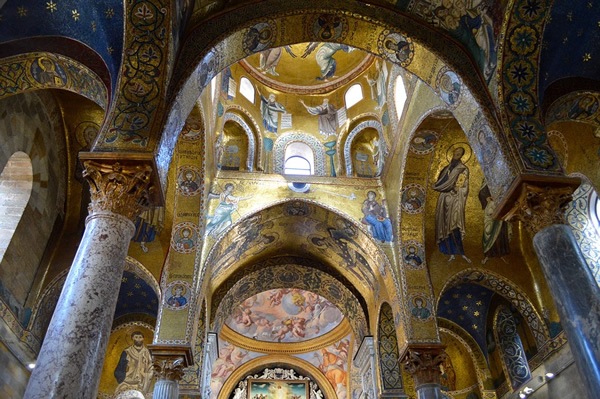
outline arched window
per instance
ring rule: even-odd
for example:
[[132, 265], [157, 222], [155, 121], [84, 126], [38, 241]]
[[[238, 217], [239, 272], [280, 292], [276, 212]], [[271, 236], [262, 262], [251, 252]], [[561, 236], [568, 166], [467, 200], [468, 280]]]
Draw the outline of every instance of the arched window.
[[363, 97], [362, 88], [360, 84], [354, 84], [347, 90], [345, 94], [345, 98], [346, 108], [348, 109], [363, 99]]
[[9, 159], [0, 176], [0, 198], [2, 198], [2, 202], [0, 202], [0, 212], [2, 223], [0, 226], [0, 260], [2, 259], [8, 247], [31, 196], [33, 181], [32, 165], [29, 156], [23, 152], [15, 152]]
[[242, 77], [240, 81], [240, 93], [247, 99], [252, 103], [254, 103], [255, 97], [255, 91], [254, 87], [250, 81], [246, 78]]
[[397, 114], [399, 120], [403, 112], [404, 108], [407, 97], [406, 91], [402, 76], [398, 74], [394, 87], [394, 100]]
[[314, 172], [314, 155], [312, 149], [307, 144], [300, 142], [292, 142], [287, 146], [285, 151], [284, 174], [301, 175], [312, 175]]

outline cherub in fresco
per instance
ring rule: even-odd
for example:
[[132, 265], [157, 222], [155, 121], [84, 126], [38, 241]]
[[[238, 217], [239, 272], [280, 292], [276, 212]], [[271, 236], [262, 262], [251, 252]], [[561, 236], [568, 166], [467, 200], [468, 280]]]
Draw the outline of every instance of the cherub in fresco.
[[252, 325], [253, 323], [252, 316], [251, 318], [252, 312], [250, 309], [244, 309], [241, 314], [241, 316], [240, 320], [242, 325], [248, 327]]
[[306, 319], [301, 317], [293, 317], [292, 320], [292, 335], [300, 339], [304, 338], [306, 335]]
[[253, 333], [253, 338], [256, 339], [268, 340], [271, 334], [273, 327], [273, 323], [266, 318], [262, 316], [258, 316], [255, 321], [256, 329], [254, 335]]
[[273, 307], [280, 305], [281, 305], [282, 300], [283, 296], [289, 291], [286, 289], [277, 289], [279, 290], [274, 290], [269, 296], [270, 306]]
[[292, 318], [289, 318], [282, 321], [280, 326], [272, 331], [272, 333], [279, 343], [280, 342], [287, 336], [287, 334], [291, 332], [293, 328], [293, 322]]

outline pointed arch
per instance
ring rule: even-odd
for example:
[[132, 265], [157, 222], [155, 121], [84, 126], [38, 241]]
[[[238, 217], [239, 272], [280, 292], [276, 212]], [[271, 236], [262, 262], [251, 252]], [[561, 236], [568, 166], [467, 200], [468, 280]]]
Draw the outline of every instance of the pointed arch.
[[325, 176], [325, 153], [323, 145], [314, 136], [301, 132], [287, 132], [281, 135], [275, 142], [273, 150], [274, 163], [275, 163], [274, 169], [275, 173], [284, 174], [285, 160], [285, 153], [287, 146], [294, 142], [300, 142], [305, 144], [310, 147], [314, 155], [314, 175], [319, 176]]
[[237, 123], [243, 130], [246, 134], [248, 142], [247, 153], [247, 157], [245, 161], [247, 170], [251, 172], [254, 170], [256, 151], [257, 146], [256, 139], [256, 133], [248, 124], [238, 113], [229, 110], [224, 114], [221, 126], [221, 131], [224, 131], [225, 124], [230, 121]]
[[353, 171], [351, 149], [353, 141], [364, 129], [371, 128], [375, 129], [378, 133], [379, 137], [379, 159], [381, 160], [378, 164], [377, 176], [380, 174], [383, 168], [383, 156], [387, 151], [387, 144], [383, 132], [383, 127], [380, 121], [374, 120], [368, 120], [359, 123], [357, 126], [352, 129], [348, 135], [344, 144], [344, 156], [347, 176], [353, 176]]
[[485, 287], [506, 299], [518, 310], [527, 322], [534, 336], [538, 350], [541, 350], [550, 339], [550, 335], [547, 326], [532, 304], [531, 300], [527, 296], [518, 286], [508, 279], [490, 271], [472, 268], [469, 268], [457, 273], [448, 280], [440, 291], [437, 301], [438, 303], [443, 294], [449, 289], [459, 284], [468, 283], [479, 285]]

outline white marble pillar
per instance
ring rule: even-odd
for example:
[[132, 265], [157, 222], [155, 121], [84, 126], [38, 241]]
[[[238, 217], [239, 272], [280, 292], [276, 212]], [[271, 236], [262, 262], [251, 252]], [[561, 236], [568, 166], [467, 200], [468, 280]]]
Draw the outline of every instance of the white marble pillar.
[[163, 379], [159, 379], [155, 384], [153, 395], [153, 399], [177, 399], [179, 395], [179, 382], [175, 380]]
[[90, 214], [86, 221], [86, 228], [68, 275], [24, 395], [26, 399], [58, 398], [65, 399], [92, 399], [96, 397], [107, 344], [113, 320], [126, 257], [130, 241], [135, 229], [132, 220], [148, 202], [148, 187], [152, 168], [148, 166], [136, 166], [125, 168], [117, 162], [109, 165], [86, 161], [84, 175], [90, 182], [91, 197]]
[[95, 398], [115, 309], [129, 243], [135, 229], [134, 224], [124, 216], [109, 212], [100, 212], [88, 217], [85, 232], [55, 310], [24, 396], [28, 399], [65, 398]]

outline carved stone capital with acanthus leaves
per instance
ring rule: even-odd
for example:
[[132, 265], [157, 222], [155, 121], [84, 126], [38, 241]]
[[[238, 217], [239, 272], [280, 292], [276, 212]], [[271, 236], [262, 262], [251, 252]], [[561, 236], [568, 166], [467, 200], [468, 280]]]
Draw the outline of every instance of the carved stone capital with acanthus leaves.
[[448, 357], [442, 345], [431, 346], [413, 347], [408, 348], [402, 360], [405, 370], [412, 375], [415, 381], [415, 386], [418, 390], [419, 386], [426, 384], [439, 384], [441, 375], [440, 364]]
[[152, 355], [153, 359], [153, 368], [155, 376], [159, 379], [175, 381], [180, 381], [185, 373], [185, 369], [193, 365], [193, 360], [191, 348], [188, 346], [166, 345], [158, 345], [149, 345], [148, 348]]
[[88, 160], [83, 162], [84, 169], [83, 174], [90, 186], [91, 200], [89, 207], [90, 214], [98, 212], [112, 212], [134, 220], [149, 204], [151, 185], [152, 166], [146, 165], [123, 165], [119, 162], [103, 163]]
[[565, 213], [566, 206], [572, 201], [572, 195], [576, 187], [572, 186], [541, 186], [525, 183], [521, 187], [521, 191], [512, 208], [506, 215], [504, 219], [508, 221], [516, 220], [520, 220], [525, 228], [533, 235], [544, 228], [556, 224], [566, 224]]

